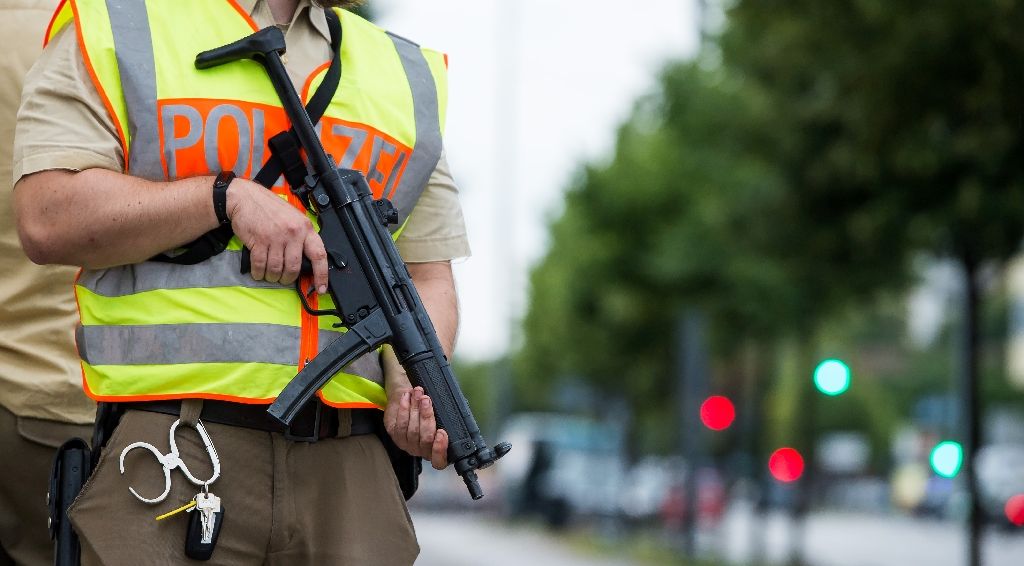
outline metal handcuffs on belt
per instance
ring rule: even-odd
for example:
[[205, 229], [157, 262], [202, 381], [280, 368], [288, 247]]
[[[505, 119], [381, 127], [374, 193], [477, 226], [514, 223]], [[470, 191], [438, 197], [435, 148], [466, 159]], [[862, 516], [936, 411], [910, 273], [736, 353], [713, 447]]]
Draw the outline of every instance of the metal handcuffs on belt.
[[207, 480], [203, 481], [196, 478], [180, 458], [175, 435], [177, 429], [182, 422], [179, 418], [170, 426], [169, 435], [170, 453], [162, 454], [152, 444], [144, 442], [136, 442], [126, 446], [120, 455], [119, 469], [122, 476], [125, 472], [124, 461], [127, 453], [136, 448], [143, 448], [151, 452], [162, 466], [165, 479], [165, 488], [162, 494], [152, 499], [148, 499], [139, 494], [133, 487], [129, 486], [130, 492], [141, 501], [150, 504], [155, 504], [163, 501], [171, 491], [171, 471], [178, 467], [189, 481], [195, 485], [202, 487], [204, 493], [208, 492], [209, 486], [220, 476], [220, 461], [215, 448], [206, 430], [201, 421], [197, 421], [194, 427], [198, 433], [205, 447], [213, 466], [213, 475]]

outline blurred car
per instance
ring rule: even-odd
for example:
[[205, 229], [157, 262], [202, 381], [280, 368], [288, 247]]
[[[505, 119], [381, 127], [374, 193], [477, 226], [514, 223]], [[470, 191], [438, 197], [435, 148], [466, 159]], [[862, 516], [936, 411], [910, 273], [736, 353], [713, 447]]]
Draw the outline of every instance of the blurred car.
[[[671, 529], [682, 527], [687, 512], [686, 491], [687, 465], [680, 457], [648, 457], [635, 464], [626, 475], [620, 499], [620, 509], [623, 517], [633, 524], [647, 524], [657, 522]], [[700, 522], [714, 522], [720, 519], [725, 510], [727, 497], [725, 484], [720, 473], [713, 468], [701, 468], [697, 474], [697, 512]]]
[[515, 448], [495, 468], [505, 490], [509, 511], [514, 515], [541, 515], [552, 527], [561, 527], [578, 518], [615, 516], [618, 511], [619, 494], [622, 488], [625, 465], [623, 446], [624, 431], [621, 424], [604, 422], [584, 417], [550, 413], [528, 413], [510, 417], [500, 437], [512, 443]]
[[629, 469], [626, 475], [620, 501], [620, 509], [627, 520], [640, 523], [649, 522], [657, 518], [673, 484], [680, 480], [680, 472], [684, 465], [680, 459], [649, 457], [639, 461]]
[[[963, 473], [952, 479], [936, 476], [926, 465], [919, 463], [907, 463], [897, 469], [893, 476], [893, 500], [896, 506], [916, 515], [951, 519], [961, 519], [967, 511], [967, 496]], [[976, 465], [980, 502], [985, 519], [997, 524], [1010, 525], [1004, 511], [1007, 501], [1015, 495], [1024, 494], [1024, 446], [1014, 443], [984, 445], [978, 451]]]
[[[717, 523], [723, 516], [726, 506], [726, 488], [725, 483], [720, 472], [713, 468], [698, 468], [696, 476], [696, 517], [698, 523]], [[679, 530], [684, 526], [689, 508], [687, 500], [687, 489], [685, 481], [685, 470], [680, 481], [673, 482], [669, 489], [667, 496], [660, 509], [660, 516], [663, 526], [670, 529]]]
[[987, 444], [979, 449], [976, 461], [981, 505], [987, 517], [997, 523], [1010, 526], [1009, 520], [1004, 513], [1007, 500], [1016, 495], [1024, 494], [1024, 447], [1017, 443]]

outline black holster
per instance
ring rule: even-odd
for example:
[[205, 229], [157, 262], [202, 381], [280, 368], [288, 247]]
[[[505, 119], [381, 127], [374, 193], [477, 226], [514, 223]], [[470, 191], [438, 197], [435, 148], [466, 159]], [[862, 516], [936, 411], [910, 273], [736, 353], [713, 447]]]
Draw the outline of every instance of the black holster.
[[55, 541], [55, 566], [78, 566], [80, 562], [80, 547], [78, 538], [67, 516], [68, 509], [77, 497], [98, 463], [99, 454], [117, 425], [123, 412], [121, 405], [109, 403], [98, 403], [97, 411], [91, 446], [80, 438], [74, 438], [67, 441], [57, 450], [52, 467], [47, 500], [49, 508], [49, 530], [51, 539]]
[[80, 548], [78, 539], [67, 516], [68, 509], [80, 492], [92, 471], [91, 452], [87, 443], [82, 438], [74, 438], [67, 441], [57, 450], [51, 471], [48, 496], [50, 537], [55, 541], [55, 566], [76, 566], [80, 564]]
[[418, 479], [422, 469], [422, 459], [409, 454], [394, 444], [389, 434], [382, 427], [378, 434], [386, 450], [403, 495], [406, 500], [410, 500], [418, 489]]

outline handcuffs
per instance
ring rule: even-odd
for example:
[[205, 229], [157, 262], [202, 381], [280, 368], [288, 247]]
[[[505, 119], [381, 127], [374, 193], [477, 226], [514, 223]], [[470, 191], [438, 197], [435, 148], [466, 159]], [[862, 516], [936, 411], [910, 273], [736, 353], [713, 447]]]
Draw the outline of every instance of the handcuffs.
[[135, 442], [125, 447], [120, 454], [119, 468], [122, 476], [125, 472], [124, 460], [127, 454], [135, 448], [143, 448], [151, 452], [162, 466], [165, 479], [165, 489], [160, 495], [154, 498], [146, 498], [139, 494], [133, 487], [129, 486], [130, 492], [140, 501], [150, 504], [156, 504], [161, 502], [169, 495], [171, 488], [171, 471], [176, 468], [180, 469], [191, 483], [202, 488], [204, 493], [209, 493], [209, 487], [220, 475], [220, 461], [216, 450], [206, 430], [201, 421], [197, 421], [194, 427], [198, 433], [212, 462], [213, 470], [212, 476], [204, 481], [195, 477], [180, 457], [175, 435], [178, 427], [183, 422], [179, 418], [170, 426], [169, 437], [170, 452], [164, 455], [152, 444], [144, 442]]

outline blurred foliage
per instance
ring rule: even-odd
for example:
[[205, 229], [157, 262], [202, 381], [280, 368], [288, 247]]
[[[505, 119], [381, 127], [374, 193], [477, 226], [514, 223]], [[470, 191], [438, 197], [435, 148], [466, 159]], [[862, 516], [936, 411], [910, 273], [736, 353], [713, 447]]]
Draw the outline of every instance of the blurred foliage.
[[[768, 93], [773, 110], [785, 126], [774, 130], [775, 143], [766, 147], [789, 181], [790, 209], [801, 218], [832, 227], [835, 246], [846, 240], [849, 253], [861, 259], [886, 259], [894, 270], [904, 263], [904, 250], [926, 248], [976, 262], [988, 258], [1005, 258], [1019, 248], [1024, 229], [1024, 138], [1021, 134], [1024, 42], [1019, 30], [1024, 23], [1024, 5], [1008, 0], [952, 0], [941, 3], [907, 0], [863, 0], [844, 2], [747, 0], [737, 2], [729, 13], [730, 24], [721, 41], [726, 64], [749, 78], [751, 85]], [[860, 268], [850, 275], [858, 280], [868, 270]]]
[[[746, 0], [735, 2], [729, 13], [729, 24], [720, 41], [724, 63], [766, 99], [778, 125], [770, 131], [773, 142], [760, 148], [779, 169], [787, 188], [782, 207], [792, 242], [828, 261], [839, 260], [844, 277], [828, 279], [832, 291], [863, 303], [877, 290], [904, 286], [910, 258], [923, 251], [956, 257], [973, 277], [984, 260], [1004, 260], [1019, 249], [1024, 230], [1024, 166], [1020, 125], [1023, 104], [1017, 95], [1024, 79], [1018, 68], [1024, 54], [1024, 42], [1015, 31], [1024, 20], [1024, 10], [1015, 3], [996, 0], [934, 4], [911, 0], [836, 2]], [[872, 395], [859, 405], [871, 412], [860, 427], [869, 429], [877, 442], [905, 414], [909, 404], [878, 404], [891, 399], [885, 388], [865, 386], [850, 395]], [[893, 352], [891, 332], [886, 343], [885, 324], [875, 324], [874, 339], [846, 341], [878, 358]], [[796, 406], [805, 406], [813, 394], [804, 389], [796, 394]], [[959, 368], [948, 353], [941, 353], [945, 368]], [[856, 414], [837, 424], [856, 425]], [[826, 412], [834, 421], [842, 409]], [[940, 386], [951, 384], [950, 370]]]
[[372, 21], [374, 17], [375, 12], [372, 6], [372, 2], [364, 2], [364, 3], [356, 7], [350, 9], [350, 11], [359, 15], [368, 20]]
[[459, 384], [473, 412], [475, 418], [486, 438], [493, 439], [497, 436], [497, 420], [504, 411], [503, 401], [497, 397], [501, 393], [497, 386], [505, 377], [501, 373], [505, 364], [504, 360], [476, 362], [468, 362], [455, 358], [452, 363], [452, 368], [458, 379]]
[[372, 21], [374, 16], [377, 14], [373, 6], [374, 2], [371, 0], [355, 0], [355, 6], [351, 6], [349, 2], [321, 2], [314, 0], [314, 4], [322, 6], [344, 6], [344, 9], [350, 12], [357, 14], [366, 19]]
[[[582, 166], [566, 196], [564, 213], [551, 224], [551, 248], [531, 275], [531, 301], [524, 323], [525, 344], [515, 359], [516, 400], [525, 409], [551, 408], [554, 391], [567, 380], [584, 380], [600, 395], [624, 397], [632, 407], [639, 450], [665, 451], [675, 444], [676, 321], [685, 309], [698, 308], [709, 320], [714, 391], [740, 392], [752, 371], [766, 382], [757, 393], [778, 440], [792, 437], [796, 415], [809, 411], [810, 371], [820, 354], [845, 355], [856, 369], [855, 387], [840, 399], [818, 404], [817, 423], [824, 430], [864, 430], [881, 447], [920, 395], [948, 389], [954, 367], [951, 330], [923, 350], [906, 343], [902, 293], [913, 280], [912, 260], [924, 253], [954, 256], [973, 270], [985, 260], [1001, 261], [1019, 249], [1024, 230], [1024, 137], [1021, 132], [1024, 47], [1024, 7], [1009, 0], [953, 0], [939, 4], [912, 0], [859, 0], [852, 2], [737, 0], [728, 11], [728, 25], [705, 57], [665, 68], [656, 93], [641, 100], [619, 132], [611, 159]], [[995, 300], [983, 310], [983, 392], [990, 400], [1022, 397], [1005, 386], [999, 349], [1006, 320]], [[754, 351], [761, 365], [741, 362], [742, 351]]]
[[[762, 215], [779, 190], [770, 167], [751, 156], [748, 144], [756, 137], [757, 101], [743, 97], [738, 84], [723, 73], [684, 63], [665, 71], [662, 97], [643, 100], [619, 133], [616, 153], [610, 164], [585, 166], [567, 195], [564, 215], [552, 225], [552, 245], [548, 255], [531, 276], [531, 307], [524, 322], [526, 345], [518, 362], [522, 400], [535, 407], [549, 398], [557, 376], [582, 375], [602, 393], [625, 396], [653, 426], [672, 427], [670, 415], [676, 320], [684, 307], [698, 305], [710, 313], [722, 330], [715, 342], [728, 351], [744, 336], [768, 334], [790, 311], [783, 306], [793, 299], [780, 266], [764, 260], [758, 249], [769, 227]], [[736, 245], [739, 238], [749, 245]]]

